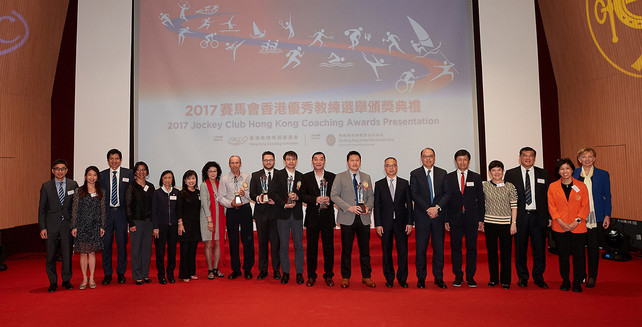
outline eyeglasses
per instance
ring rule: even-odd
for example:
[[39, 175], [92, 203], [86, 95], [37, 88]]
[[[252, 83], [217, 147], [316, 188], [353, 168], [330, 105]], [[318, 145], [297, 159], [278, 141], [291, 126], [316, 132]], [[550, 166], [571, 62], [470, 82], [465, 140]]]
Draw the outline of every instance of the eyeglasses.
[[276, 160], [273, 159], [263, 159], [263, 162], [272, 162]]
[[385, 167], [388, 168], [393, 167], [397, 167], [397, 164], [386, 164]]
[[57, 167], [52, 169], [55, 171], [66, 171], [67, 169], [66, 167], [60, 168], [61, 167]]
[[434, 155], [422, 155], [422, 158], [433, 158], [436, 156]]

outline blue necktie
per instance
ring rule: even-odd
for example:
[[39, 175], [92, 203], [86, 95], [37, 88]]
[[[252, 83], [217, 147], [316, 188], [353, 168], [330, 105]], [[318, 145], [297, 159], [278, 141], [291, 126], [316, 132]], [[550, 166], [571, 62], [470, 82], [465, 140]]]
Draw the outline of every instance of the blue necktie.
[[430, 177], [431, 170], [428, 170], [427, 178], [429, 189], [430, 196], [430, 200], [429, 204], [432, 204], [434, 196], [433, 192], [433, 188], [432, 184], [431, 175]]
[[353, 174], [353, 184], [355, 195], [355, 203], [358, 204], [358, 199], [357, 190], [358, 184], [356, 180], [356, 174]]
[[116, 205], [118, 201], [117, 192], [117, 178], [116, 176], [117, 172], [115, 171], [114, 170], [113, 174], [111, 186], [112, 189], [111, 194], [111, 203], [114, 207]]
[[57, 182], [58, 184], [58, 195], [61, 205], [63, 205], [65, 196], [63, 188], [63, 183], [61, 182]]

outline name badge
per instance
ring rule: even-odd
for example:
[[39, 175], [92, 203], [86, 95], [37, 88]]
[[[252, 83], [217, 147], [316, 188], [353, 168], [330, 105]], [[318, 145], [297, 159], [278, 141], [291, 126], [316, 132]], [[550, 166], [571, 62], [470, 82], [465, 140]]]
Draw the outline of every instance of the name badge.
[[504, 187], [505, 185], [505, 183], [499, 183], [495, 185], [498, 187]]
[[198, 198], [200, 202], [201, 200], [201, 198], [199, 194]]
[[474, 182], [466, 182], [466, 186], [469, 187], [473, 187], [474, 186]]
[[148, 184], [147, 186], [146, 184], [144, 188], [143, 188], [145, 192], [147, 192], [149, 188]]
[[537, 183], [541, 184], [545, 184], [545, 179], [541, 178], [538, 178], [537, 181]]
[[90, 195], [92, 198], [97, 196], [97, 193], [93, 192], [95, 193], [91, 193]]
[[572, 188], [576, 193], [579, 193], [580, 191], [579, 187], [576, 186], [578, 185], [573, 185]]
[[170, 195], [169, 198], [169, 200], [177, 200], [177, 196], [175, 195]]
[[76, 192], [73, 190], [69, 190], [68, 192], [67, 190], [67, 195], [72, 195]]
[[129, 182], [129, 178], [125, 177], [123, 177], [122, 180], [122, 182], [128, 183]]

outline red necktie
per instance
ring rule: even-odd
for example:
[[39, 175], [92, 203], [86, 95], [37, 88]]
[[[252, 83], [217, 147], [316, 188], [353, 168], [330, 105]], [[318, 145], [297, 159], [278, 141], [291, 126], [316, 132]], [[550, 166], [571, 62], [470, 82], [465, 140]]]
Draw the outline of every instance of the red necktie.
[[[463, 196], [465, 188], [465, 183], [464, 172], [462, 172], [461, 175], [461, 192]], [[465, 206], [462, 206], [462, 210], [465, 211]]]

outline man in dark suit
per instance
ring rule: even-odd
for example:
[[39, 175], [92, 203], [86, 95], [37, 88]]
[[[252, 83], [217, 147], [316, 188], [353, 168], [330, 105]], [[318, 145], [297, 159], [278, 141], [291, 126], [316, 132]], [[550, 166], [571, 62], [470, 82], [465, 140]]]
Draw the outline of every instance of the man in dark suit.
[[252, 173], [250, 185], [250, 197], [255, 201], [254, 212], [253, 216], [256, 224], [258, 238], [259, 254], [258, 264], [259, 272], [256, 280], [262, 280], [267, 277], [268, 263], [268, 253], [271, 254], [273, 273], [273, 278], [277, 280], [281, 278], [280, 272], [279, 237], [277, 226], [277, 211], [274, 200], [268, 197], [266, 201], [263, 191], [264, 185], [268, 188], [275, 174], [274, 164], [275, 162], [275, 155], [270, 151], [265, 151], [262, 155], [262, 159], [263, 169]]
[[73, 243], [71, 233], [70, 234], [72, 198], [76, 188], [78, 188], [78, 184], [74, 181], [65, 177], [68, 170], [66, 161], [59, 159], [52, 163], [52, 172], [55, 178], [42, 184], [39, 202], [38, 219], [40, 231], [40, 237], [46, 241], [47, 248], [46, 263], [46, 270], [50, 284], [48, 291], [53, 293], [57, 288], [56, 256], [59, 245], [62, 258], [61, 276], [62, 282], [62, 286], [66, 289], [74, 289], [70, 281], [72, 274], [72, 265], [71, 258]]
[[[307, 267], [308, 277], [307, 286], [313, 286], [317, 277], [316, 271], [317, 267], [319, 234], [321, 235], [324, 263], [324, 278], [327, 286], [334, 286], [333, 275], [334, 247], [334, 229], [335, 225], [334, 204], [330, 199], [329, 195], [336, 175], [325, 170], [325, 155], [321, 152], [315, 152], [312, 157], [312, 163], [314, 170], [303, 175], [300, 197], [303, 202], [306, 203], [306, 215], [304, 225], [307, 230]], [[322, 187], [324, 191], [323, 196], [321, 192]]]
[[468, 150], [457, 150], [454, 156], [457, 170], [448, 174], [445, 179], [445, 186], [446, 192], [450, 197], [447, 208], [445, 229], [450, 232], [451, 242], [451, 257], [455, 279], [453, 286], [460, 287], [463, 281], [462, 260], [462, 238], [465, 237], [466, 251], [466, 283], [472, 288], [477, 287], [474, 277], [476, 270], [478, 231], [483, 231], [483, 222], [485, 210], [485, 203], [481, 175], [468, 170], [471, 156]]
[[374, 199], [374, 216], [376, 231], [381, 239], [383, 255], [383, 271], [386, 282], [386, 287], [392, 288], [395, 276], [392, 253], [393, 245], [393, 238], [396, 243], [398, 265], [397, 280], [402, 288], [407, 288], [408, 264], [408, 236], [412, 231], [412, 202], [410, 192], [410, 186], [408, 181], [397, 176], [397, 160], [391, 156], [384, 160], [384, 168], [386, 176], [375, 183]]
[[445, 212], [450, 196], [445, 193], [444, 182], [447, 173], [444, 169], [434, 166], [435, 160], [435, 151], [430, 148], [426, 148], [421, 151], [421, 158], [422, 166], [412, 171], [410, 177], [411, 196], [414, 203], [414, 220], [415, 224], [416, 252], [415, 262], [418, 281], [417, 288], [425, 288], [425, 279], [427, 275], [427, 269], [426, 254], [429, 242], [431, 240], [433, 249], [432, 264], [432, 273], [434, 277], [434, 282], [439, 288], [446, 289], [447, 287], [443, 279], [445, 222]]
[[527, 257], [529, 238], [532, 247], [533, 261], [532, 275], [535, 285], [546, 290], [548, 286], [543, 277], [546, 262], [545, 253], [546, 249], [545, 234], [550, 223], [551, 219], [548, 209], [547, 197], [548, 187], [550, 183], [548, 172], [541, 168], [535, 167], [536, 151], [530, 147], [525, 147], [520, 150], [520, 166], [506, 171], [505, 176], [505, 181], [512, 183], [515, 187], [518, 195], [517, 232], [515, 236], [515, 264], [518, 277], [518, 287], [527, 287], [529, 276], [527, 264]]
[[302, 174], [296, 170], [298, 155], [293, 151], [286, 151], [283, 156], [285, 168], [276, 173], [269, 191], [269, 197], [274, 200], [277, 211], [277, 227], [279, 232], [281, 265], [282, 271], [281, 284], [287, 284], [289, 280], [290, 261], [289, 258], [289, 247], [290, 233], [292, 236], [292, 240], [295, 253], [295, 261], [296, 281], [299, 285], [304, 283], [303, 274], [303, 269], [304, 253], [302, 241], [303, 233], [303, 215], [302, 204], [299, 197], [302, 177]]
[[125, 198], [124, 194], [130, 183], [134, 180], [133, 170], [121, 167], [122, 159], [122, 153], [116, 149], [112, 149], [107, 152], [107, 157], [109, 168], [100, 172], [99, 177], [99, 181], [101, 188], [105, 190], [107, 194], [105, 198], [107, 210], [107, 215], [104, 238], [104, 249], [102, 253], [102, 262], [104, 273], [103, 285], [111, 284], [112, 278], [112, 252], [114, 236], [115, 236], [117, 249], [117, 265], [116, 272], [118, 276], [118, 284], [126, 283], [125, 274], [127, 263], [127, 252], [126, 250], [128, 225], [125, 210]]

